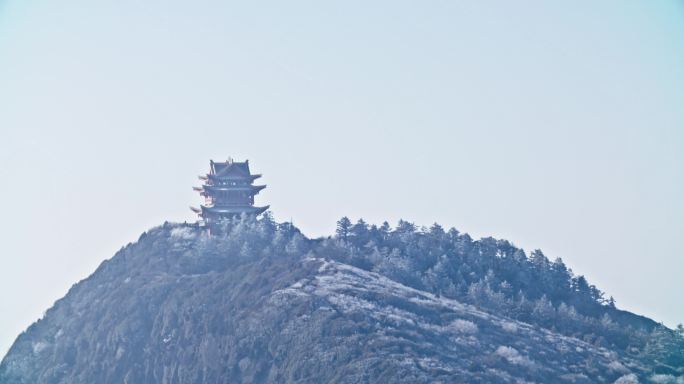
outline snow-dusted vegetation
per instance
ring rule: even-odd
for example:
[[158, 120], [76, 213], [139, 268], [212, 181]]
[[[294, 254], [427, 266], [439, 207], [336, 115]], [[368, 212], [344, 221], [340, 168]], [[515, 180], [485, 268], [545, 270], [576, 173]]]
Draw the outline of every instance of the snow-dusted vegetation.
[[[549, 260], [540, 249], [527, 253], [505, 240], [490, 238], [475, 240], [453, 228], [447, 230], [436, 224], [428, 228], [419, 228], [410, 222], [400, 221], [394, 229], [386, 222], [379, 226], [368, 224], [361, 219], [354, 224], [346, 217], [338, 221], [336, 235], [320, 241], [315, 249], [342, 262], [380, 273], [389, 278], [415, 288], [474, 305], [484, 310], [580, 339], [595, 345], [609, 348], [656, 361], [662, 372], [677, 373], [684, 364], [681, 340], [684, 335], [684, 328], [672, 331], [647, 318], [618, 309], [615, 300], [587, 281], [584, 276], [574, 274], [561, 259]], [[517, 329], [516, 323], [505, 323], [502, 327], [513, 334]]]
[[0, 365], [0, 383], [117, 383], [334, 382], [357, 383], [369, 382], [596, 383], [682, 383], [682, 332], [670, 330], [646, 318], [617, 309], [614, 302], [559, 260], [551, 262], [539, 250], [528, 254], [505, 241], [488, 238], [476, 240], [453, 229], [445, 230], [437, 225], [425, 230], [402, 220], [396, 228], [340, 220], [335, 236], [310, 240], [291, 224], [278, 224], [267, 215], [259, 219], [246, 217], [227, 223], [211, 236], [194, 224], [167, 224], [150, 230], [100, 266], [92, 276], [77, 284], [18, 339]]

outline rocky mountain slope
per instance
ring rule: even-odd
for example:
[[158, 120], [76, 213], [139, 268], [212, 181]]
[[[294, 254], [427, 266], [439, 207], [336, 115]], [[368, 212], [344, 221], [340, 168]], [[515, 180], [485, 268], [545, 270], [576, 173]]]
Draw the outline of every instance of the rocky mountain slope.
[[[261, 220], [245, 219], [226, 228], [224, 235], [209, 236], [194, 225], [167, 224], [149, 231], [102, 264], [93, 275], [78, 283], [39, 320], [20, 335], [0, 365], [0, 383], [299, 383], [322, 382], [351, 383], [386, 382], [427, 383], [593, 383], [682, 382], [670, 350], [660, 353], [658, 362], [644, 351], [655, 343], [622, 347], [609, 336], [588, 338], [513, 318], [509, 312], [468, 304], [454, 295], [397, 277], [396, 273], [363, 262], [364, 258], [354, 254], [350, 239], [336, 238], [309, 240], [291, 225], [274, 223], [267, 217]], [[657, 326], [637, 316], [612, 310], [615, 324], [624, 321], [653, 331]]]

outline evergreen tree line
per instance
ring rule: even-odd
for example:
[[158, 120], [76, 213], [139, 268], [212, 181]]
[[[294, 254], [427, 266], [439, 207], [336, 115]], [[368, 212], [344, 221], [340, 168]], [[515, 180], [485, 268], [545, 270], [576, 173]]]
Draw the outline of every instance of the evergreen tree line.
[[307, 256], [324, 257], [378, 273], [411, 287], [472, 304], [486, 311], [550, 329], [597, 345], [623, 350], [632, 355], [640, 357], [663, 373], [678, 374], [684, 365], [684, 326], [673, 331], [646, 318], [617, 309], [615, 300], [588, 282], [584, 276], [574, 274], [559, 257], [551, 262], [539, 249], [527, 254], [507, 241], [489, 237], [475, 240], [453, 228], [446, 230], [436, 223], [427, 229], [401, 219], [394, 229], [386, 222], [379, 226], [370, 225], [362, 219], [353, 224], [346, 216], [338, 221], [335, 235], [326, 238], [308, 239], [291, 223], [277, 223], [268, 212], [259, 219], [247, 216], [224, 223], [223, 236], [215, 236], [205, 247], [209, 254], [217, 251], [237, 254], [244, 260], [275, 256], [303, 257]]
[[540, 249], [527, 254], [507, 241], [490, 237], [474, 240], [467, 234], [453, 228], [446, 230], [438, 224], [422, 228], [401, 219], [394, 229], [386, 222], [379, 226], [367, 224], [362, 218], [353, 224], [346, 216], [337, 221], [336, 236], [319, 241], [317, 251], [324, 255], [334, 255], [339, 261], [382, 274], [401, 283], [445, 297], [467, 302], [487, 311], [550, 329], [601, 346], [621, 349], [655, 363], [666, 373], [681, 373], [677, 369], [684, 369], [684, 328], [680, 327], [673, 331], [642, 317], [618, 309], [612, 296], [608, 296], [581, 275], [575, 275], [560, 258], [550, 261]]

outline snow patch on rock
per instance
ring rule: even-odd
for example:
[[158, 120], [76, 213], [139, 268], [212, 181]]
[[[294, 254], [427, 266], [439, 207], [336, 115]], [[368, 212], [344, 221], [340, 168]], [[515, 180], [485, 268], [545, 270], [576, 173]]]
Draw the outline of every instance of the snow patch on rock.
[[41, 341], [36, 342], [32, 343], [32, 350], [34, 354], [38, 354], [47, 348], [49, 344], [47, 342]]
[[532, 366], [533, 362], [528, 358], [520, 354], [515, 348], [507, 346], [499, 346], [495, 352], [495, 354], [502, 357], [512, 364], [524, 366]]

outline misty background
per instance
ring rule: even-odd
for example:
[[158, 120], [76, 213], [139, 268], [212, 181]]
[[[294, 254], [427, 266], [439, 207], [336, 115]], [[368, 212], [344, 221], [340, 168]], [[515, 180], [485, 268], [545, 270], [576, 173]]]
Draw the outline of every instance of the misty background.
[[208, 160], [249, 159], [253, 173], [263, 173], [267, 188], [257, 196], [257, 205], [269, 204], [277, 221], [293, 221], [308, 237], [331, 235], [340, 216], [395, 224], [400, 217], [426, 227], [435, 222], [473, 235], [508, 239], [528, 252], [540, 247], [550, 259], [558, 258], [616, 300], [618, 307], [640, 313], [671, 326], [684, 321], [684, 256], [679, 246], [684, 229], [684, 5], [680, 1], [526, 2], [524, 6], [502, 1], [454, 2], [287, 2], [238, 3], [202, 0], [191, 3], [175, 1], [0, 0], [0, 199], [4, 213], [0, 225], [0, 357], [6, 352], [14, 338], [77, 282], [144, 231], [165, 221], [195, 221], [189, 207], [202, 201], [190, 187], [200, 184], [196, 175], [208, 172]]

